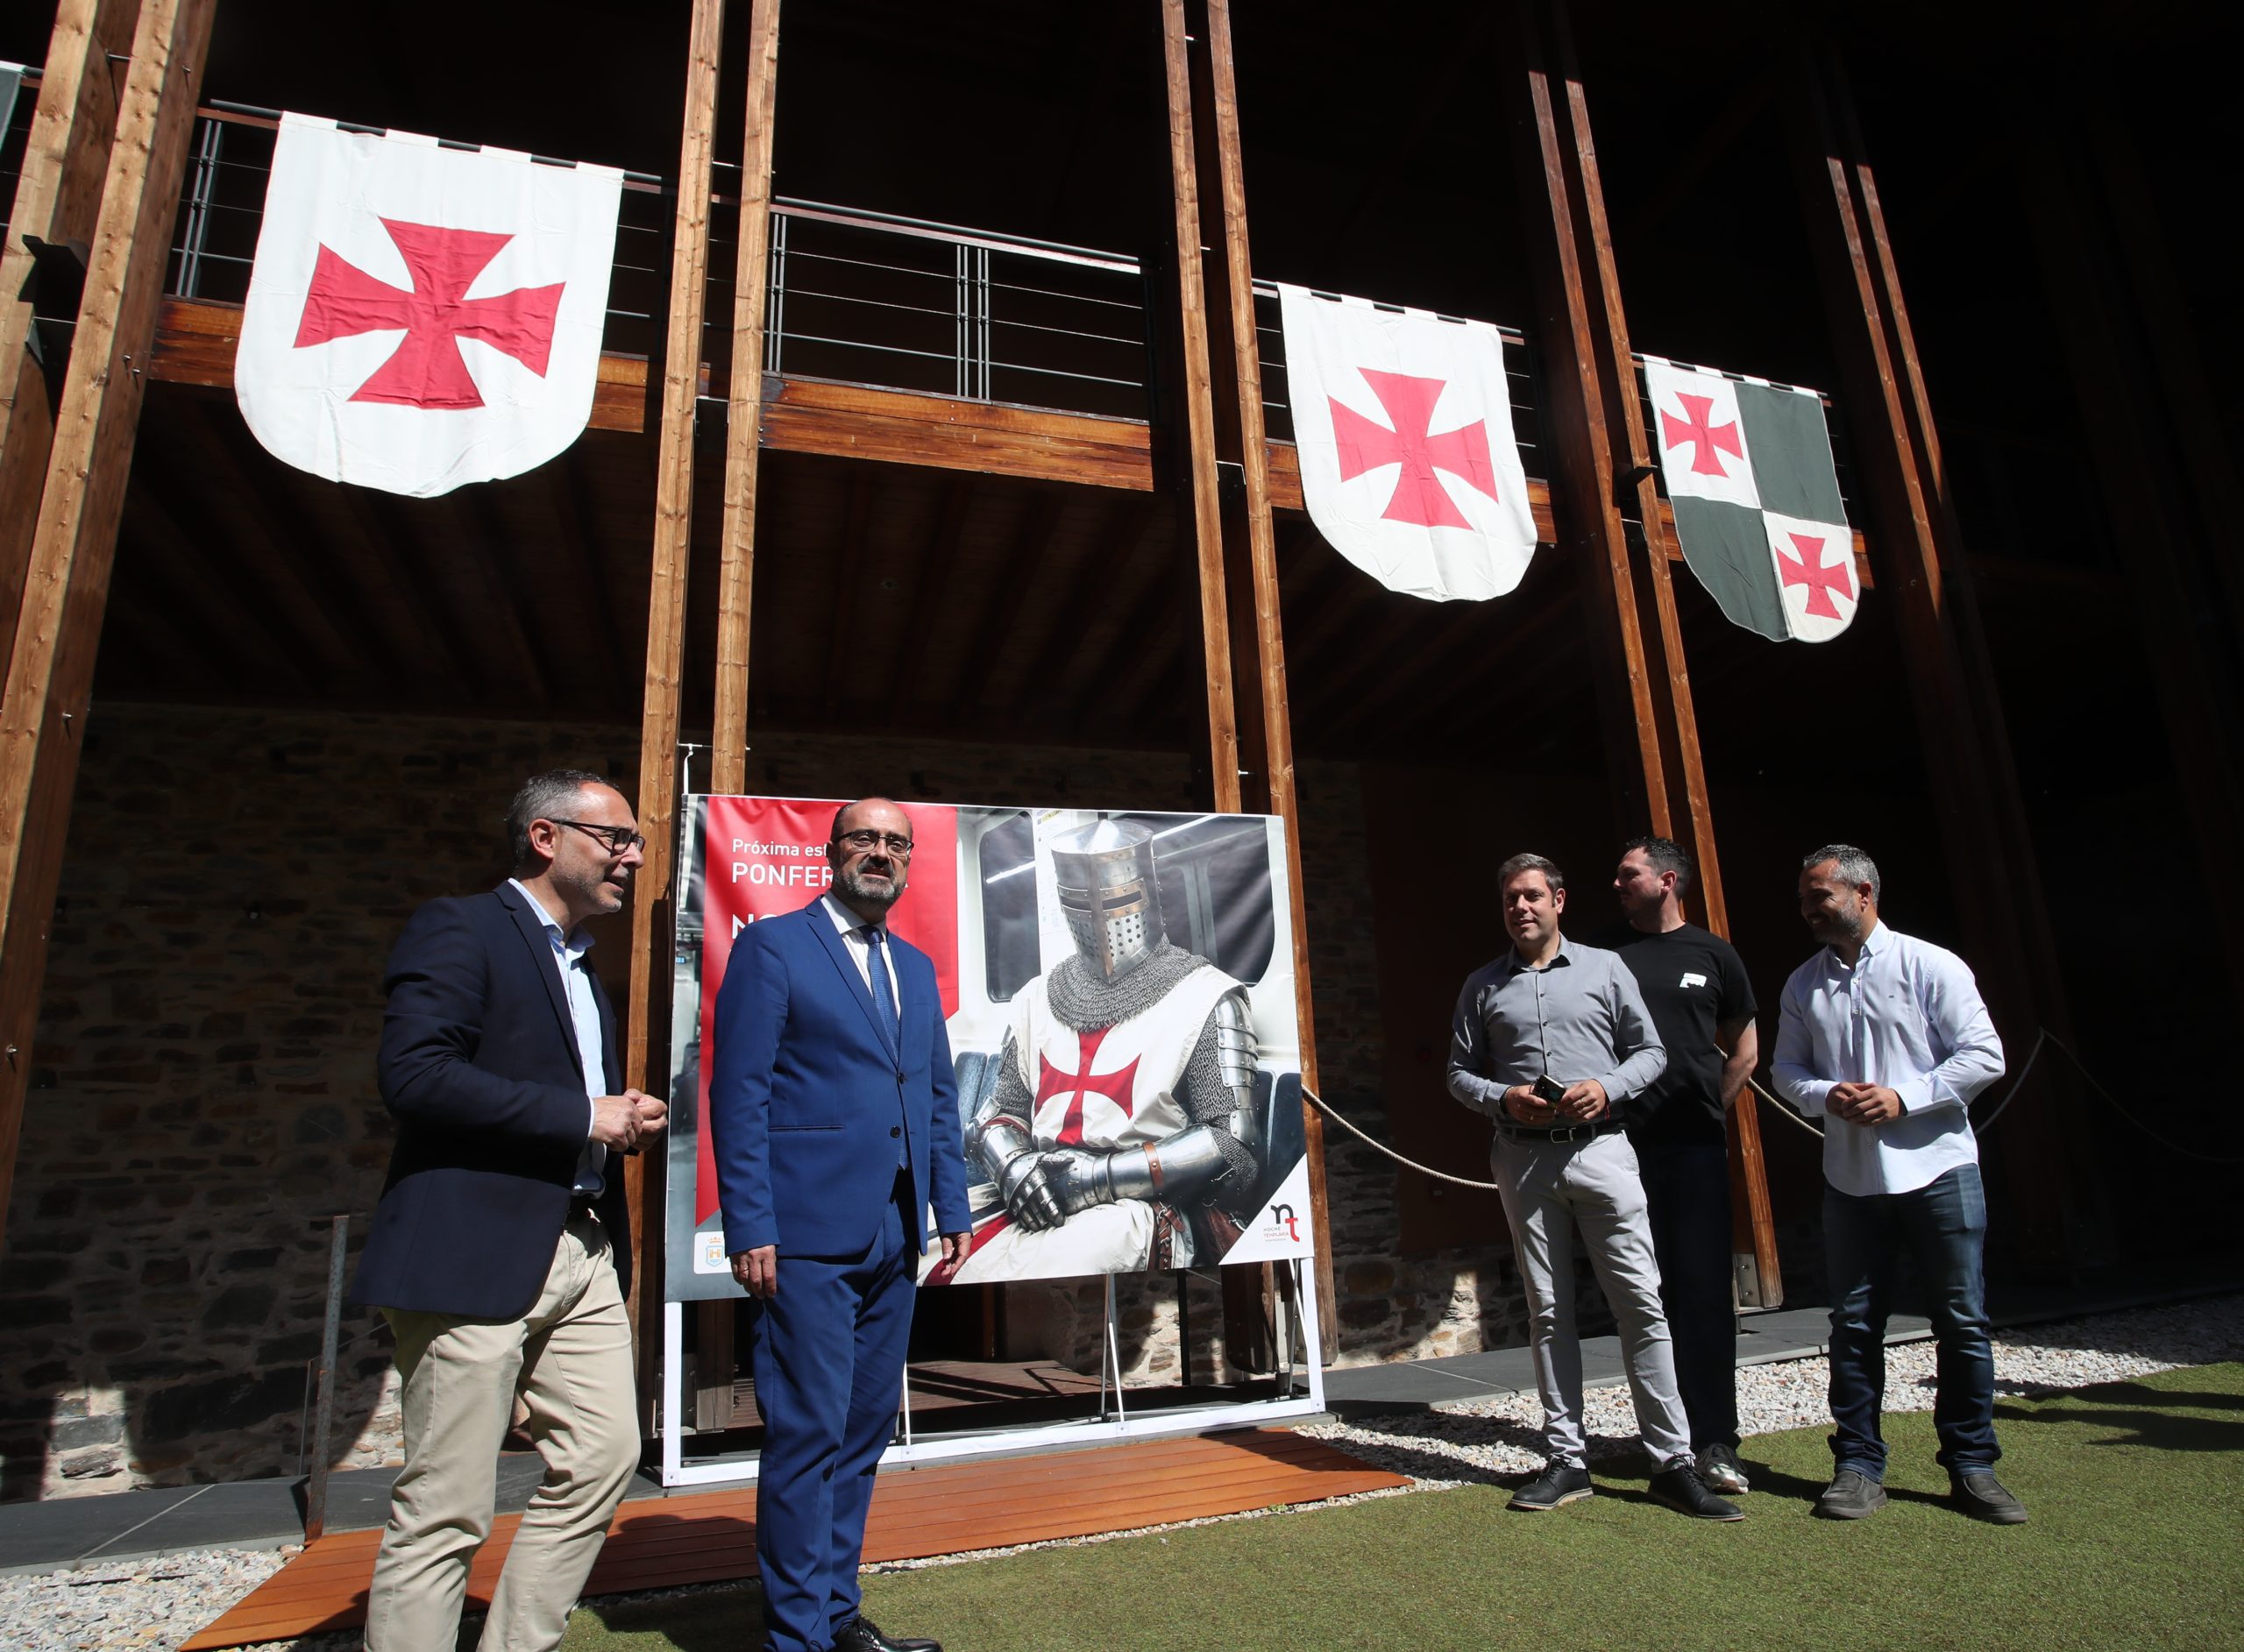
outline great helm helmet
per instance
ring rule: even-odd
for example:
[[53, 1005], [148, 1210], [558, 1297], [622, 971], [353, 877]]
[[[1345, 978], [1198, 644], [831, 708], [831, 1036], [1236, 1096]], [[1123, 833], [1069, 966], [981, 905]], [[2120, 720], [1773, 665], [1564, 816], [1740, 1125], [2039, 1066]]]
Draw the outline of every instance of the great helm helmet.
[[1103, 819], [1052, 839], [1051, 854], [1058, 898], [1078, 950], [1109, 981], [1119, 980], [1142, 964], [1165, 939], [1150, 832], [1136, 823]]

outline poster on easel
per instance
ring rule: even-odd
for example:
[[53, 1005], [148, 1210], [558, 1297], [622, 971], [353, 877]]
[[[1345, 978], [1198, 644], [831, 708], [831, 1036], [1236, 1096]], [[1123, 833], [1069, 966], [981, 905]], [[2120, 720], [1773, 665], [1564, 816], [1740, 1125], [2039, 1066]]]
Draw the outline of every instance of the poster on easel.
[[[903, 803], [914, 840], [907, 890], [888, 917], [891, 931], [933, 960], [953, 1054], [973, 1225], [968, 1255], [948, 1266], [932, 1251], [922, 1263], [922, 1284], [934, 1287], [1305, 1260], [1313, 1251], [1283, 822], [1275, 817]], [[707, 1076], [717, 991], [735, 938], [745, 926], [825, 898], [834, 800], [695, 795], [685, 799], [673, 979], [664, 1296], [672, 1303], [740, 1295], [725, 1255], [708, 1124]]]

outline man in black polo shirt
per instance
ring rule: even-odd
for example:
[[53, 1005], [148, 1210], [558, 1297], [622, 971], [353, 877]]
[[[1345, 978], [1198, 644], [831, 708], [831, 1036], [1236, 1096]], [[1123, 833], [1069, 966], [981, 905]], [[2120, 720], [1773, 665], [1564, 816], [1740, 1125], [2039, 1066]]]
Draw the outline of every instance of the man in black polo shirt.
[[1731, 1217], [1725, 1116], [1757, 1063], [1756, 1003], [1740, 957], [1728, 941], [1684, 919], [1679, 905], [1694, 876], [1691, 860], [1678, 845], [1664, 837], [1642, 837], [1625, 845], [1613, 887], [1628, 924], [1600, 939], [1621, 954], [1637, 982], [1669, 1058], [1665, 1071], [1630, 1105], [1625, 1127], [1639, 1159], [1681, 1396], [1701, 1478], [1711, 1489], [1734, 1495], [1750, 1489], [1735, 1454], [1739, 1441], [1735, 1395], [1736, 1325], [1731, 1270]]

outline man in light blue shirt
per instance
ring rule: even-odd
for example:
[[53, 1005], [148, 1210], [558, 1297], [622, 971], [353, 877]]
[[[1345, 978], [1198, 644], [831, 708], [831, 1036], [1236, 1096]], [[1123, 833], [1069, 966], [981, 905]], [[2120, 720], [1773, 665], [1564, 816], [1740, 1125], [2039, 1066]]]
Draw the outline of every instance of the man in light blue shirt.
[[1884, 1505], [1885, 1446], [1879, 1428], [1884, 1382], [1884, 1340], [1897, 1266], [1911, 1256], [1929, 1298], [1939, 1355], [1935, 1422], [1956, 1505], [1968, 1514], [1998, 1523], [2024, 1522], [2027, 1511], [1994, 1477], [1993, 1371], [1983, 1275], [1986, 1208], [1967, 1103], [2003, 1073], [2003, 1050], [1970, 968], [1952, 953], [1879, 924], [1879, 872], [1864, 852], [1833, 843], [1804, 857], [1797, 883], [1801, 915], [1823, 948], [1794, 972], [1783, 990], [1773, 1072], [1778, 1089], [1807, 1115], [1824, 1118], [1826, 1260], [1833, 1298], [1829, 1381], [1836, 1475], [1814, 1510], [1824, 1518], [1861, 1519]]

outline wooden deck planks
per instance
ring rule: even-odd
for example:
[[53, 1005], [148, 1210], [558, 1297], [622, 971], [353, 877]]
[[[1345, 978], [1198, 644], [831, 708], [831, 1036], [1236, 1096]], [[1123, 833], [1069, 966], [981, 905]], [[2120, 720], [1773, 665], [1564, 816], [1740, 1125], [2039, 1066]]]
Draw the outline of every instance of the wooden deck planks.
[[[969, 1464], [891, 1470], [881, 1475], [871, 1507], [865, 1551], [868, 1561], [891, 1561], [1102, 1533], [1402, 1486], [1408, 1482], [1289, 1431], [1256, 1429]], [[625, 1505], [616, 1519], [585, 1592], [589, 1596], [742, 1578], [754, 1573], [754, 1490], [748, 1487]], [[183, 1652], [241, 1646], [360, 1624], [380, 1532], [362, 1531], [325, 1536], [181, 1648]], [[470, 1571], [470, 1608], [486, 1607], [520, 1519], [511, 1514], [499, 1520]]]

